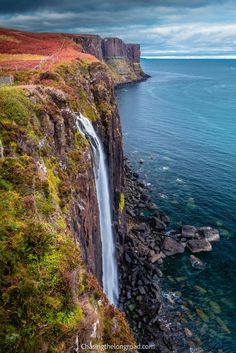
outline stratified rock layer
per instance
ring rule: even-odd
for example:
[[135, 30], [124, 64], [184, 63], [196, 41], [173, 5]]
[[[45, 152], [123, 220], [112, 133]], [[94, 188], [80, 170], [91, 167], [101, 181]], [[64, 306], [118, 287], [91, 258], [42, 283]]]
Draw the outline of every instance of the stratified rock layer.
[[85, 52], [93, 55], [99, 59], [104, 61], [108, 65], [111, 70], [112, 75], [116, 85], [125, 84], [144, 80], [148, 78], [149, 76], [143, 72], [140, 63], [140, 45], [132, 43], [127, 44], [123, 42], [120, 38], [102, 38], [98, 36], [94, 35], [71, 35], [71, 36], [75, 42], [81, 45], [82, 49]]

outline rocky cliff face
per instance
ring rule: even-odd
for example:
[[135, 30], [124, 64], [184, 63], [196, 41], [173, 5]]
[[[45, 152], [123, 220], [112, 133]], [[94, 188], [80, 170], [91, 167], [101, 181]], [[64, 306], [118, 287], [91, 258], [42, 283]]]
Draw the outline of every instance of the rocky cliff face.
[[124, 227], [122, 207], [123, 177], [123, 156], [122, 137], [116, 103], [114, 98], [113, 83], [109, 71], [105, 65], [98, 62], [74, 61], [56, 66], [49, 72], [34, 72], [32, 85], [24, 85], [25, 75], [17, 73], [18, 86], [0, 88], [1, 119], [0, 130], [1, 141], [0, 170], [0, 230], [2, 250], [1, 269], [2, 314], [0, 318], [2, 330], [0, 348], [6, 352], [77, 352], [81, 343], [95, 342], [102, 344], [135, 344], [134, 340], [123, 315], [117, 310], [110, 306], [95, 277], [101, 282], [102, 274], [101, 244], [98, 221], [98, 207], [96, 197], [91, 151], [86, 139], [79, 132], [76, 125], [76, 112], [81, 112], [92, 121], [103, 142], [108, 160], [114, 219], [116, 234], [123, 234], [122, 227]]
[[77, 43], [80, 44], [84, 52], [92, 54], [100, 60], [104, 61], [108, 66], [111, 70], [111, 74], [116, 84], [120, 84], [129, 83], [137, 81], [141, 81], [149, 77], [143, 71], [140, 64], [140, 44], [127, 44], [123, 42], [120, 38], [102, 38], [98, 36], [88, 35], [72, 35], [73, 40]]
[[[1, 244], [0, 275], [1, 279], [0, 350], [7, 352], [29, 353], [48, 352], [73, 353], [79, 351], [79, 344], [85, 343], [134, 345], [135, 341], [122, 313], [110, 305], [101, 289], [102, 279], [102, 257], [98, 207], [92, 161], [92, 153], [88, 142], [78, 130], [76, 112], [80, 112], [92, 122], [103, 144], [108, 164], [114, 227], [120, 263], [123, 256], [122, 248], [126, 231], [124, 204], [124, 173], [122, 132], [114, 92], [114, 84], [137, 81], [146, 78], [140, 67], [140, 49], [138, 45], [124, 43], [116, 38], [103, 39], [98, 36], [52, 34], [38, 34], [4, 30], [0, 49], [9, 59], [1, 62], [0, 75], [13, 77], [14, 86], [0, 86], [0, 238]], [[15, 61], [15, 52], [19, 53], [19, 61]], [[19, 69], [15, 71], [16, 64]]]

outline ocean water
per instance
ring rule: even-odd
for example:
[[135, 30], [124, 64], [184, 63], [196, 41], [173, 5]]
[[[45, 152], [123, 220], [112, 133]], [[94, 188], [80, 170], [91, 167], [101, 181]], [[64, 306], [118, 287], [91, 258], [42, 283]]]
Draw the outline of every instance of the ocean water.
[[[125, 142], [125, 152], [144, 180], [153, 185], [152, 199], [171, 217], [171, 226], [176, 227], [182, 223], [200, 226], [208, 225], [218, 228], [221, 234], [221, 242], [213, 244], [212, 253], [199, 254], [199, 258], [207, 265], [203, 271], [192, 269], [188, 253], [167, 259], [162, 270], [165, 275], [164, 290], [176, 293], [183, 300], [186, 324], [193, 330], [200, 340], [205, 352], [220, 353], [225, 352], [236, 353], [236, 60], [154, 60], [142, 59], [143, 70], [153, 77], [145, 82], [118, 89], [117, 95]], [[144, 160], [143, 164], [138, 163], [140, 159]]]

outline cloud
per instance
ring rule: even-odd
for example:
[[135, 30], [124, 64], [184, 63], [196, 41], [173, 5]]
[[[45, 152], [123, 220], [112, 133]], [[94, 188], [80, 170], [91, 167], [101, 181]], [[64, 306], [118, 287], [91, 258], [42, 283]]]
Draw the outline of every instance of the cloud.
[[148, 7], [153, 6], [157, 7], [161, 6], [172, 7], [187, 7], [189, 8], [200, 7], [210, 4], [223, 2], [219, 0], [150, 0], [149, 1], [143, 0], [121, 0], [117, 2], [110, 0], [78, 0], [42, 0], [38, 1], [30, 0], [1, 0], [1, 12], [7, 14], [15, 13], [33, 11], [31, 10], [46, 9], [60, 11], [71, 11], [75, 10], [80, 11], [90, 11], [94, 9], [97, 11], [107, 9], [111, 9], [124, 8], [129, 9], [135, 7]]
[[235, 54], [236, 30], [235, 20], [236, 14], [236, 4], [234, 0], [124, 0], [117, 1], [109, 0], [42, 0], [38, 1], [20, 0], [0, 0], [0, 27], [14, 28], [24, 30], [76, 33], [95, 33], [104, 36], [118, 36], [128, 42], [140, 42], [144, 55], [151, 55], [160, 52], [172, 55], [176, 52], [180, 54], [223, 53]]

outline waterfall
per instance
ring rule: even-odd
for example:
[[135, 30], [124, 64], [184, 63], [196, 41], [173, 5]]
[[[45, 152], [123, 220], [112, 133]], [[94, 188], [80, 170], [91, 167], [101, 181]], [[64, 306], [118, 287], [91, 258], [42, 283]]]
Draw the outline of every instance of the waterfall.
[[93, 154], [93, 166], [95, 178], [97, 198], [99, 210], [99, 217], [102, 246], [103, 281], [103, 288], [109, 300], [112, 304], [116, 305], [118, 300], [118, 274], [116, 257], [115, 242], [112, 226], [112, 220], [110, 196], [108, 178], [108, 174], [105, 156], [101, 142], [95, 131], [91, 122], [81, 114], [78, 114], [78, 126], [80, 130], [86, 137], [89, 141]]

